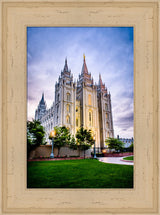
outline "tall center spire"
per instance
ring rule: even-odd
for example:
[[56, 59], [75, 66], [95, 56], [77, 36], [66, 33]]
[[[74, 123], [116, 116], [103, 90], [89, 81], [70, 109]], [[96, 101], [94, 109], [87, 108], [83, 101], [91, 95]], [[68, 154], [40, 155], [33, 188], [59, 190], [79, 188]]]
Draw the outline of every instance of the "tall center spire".
[[82, 69], [82, 74], [88, 74], [88, 71], [85, 59], [85, 53], [83, 56], [83, 61], [84, 59]]
[[84, 62], [85, 60], [85, 54], [83, 54]]

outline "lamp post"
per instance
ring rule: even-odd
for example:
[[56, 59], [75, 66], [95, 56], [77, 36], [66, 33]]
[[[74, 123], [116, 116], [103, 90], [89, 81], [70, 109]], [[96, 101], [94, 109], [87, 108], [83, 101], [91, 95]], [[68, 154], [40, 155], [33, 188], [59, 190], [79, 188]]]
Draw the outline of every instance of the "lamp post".
[[94, 158], [96, 159], [97, 158], [96, 155], [95, 142], [95, 134], [93, 138], [94, 140]]
[[50, 158], [54, 158], [53, 147], [54, 149], [54, 138], [56, 134], [54, 129], [53, 131], [50, 132], [50, 136], [52, 139], [52, 150], [50, 156]]

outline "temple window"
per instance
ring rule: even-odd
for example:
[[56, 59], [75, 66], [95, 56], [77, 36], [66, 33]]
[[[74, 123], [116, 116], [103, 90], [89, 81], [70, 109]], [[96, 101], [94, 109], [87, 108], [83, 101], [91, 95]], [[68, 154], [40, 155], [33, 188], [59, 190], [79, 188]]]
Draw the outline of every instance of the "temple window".
[[68, 94], [67, 92], [67, 101], [70, 101], [70, 97], [71, 97], [69, 92]]
[[67, 124], [71, 123], [70, 122], [70, 116], [67, 115], [66, 120]]
[[108, 106], [105, 102], [105, 111], [109, 110], [108, 109]]
[[67, 104], [67, 112], [71, 113], [70, 112], [70, 106], [71, 105]]
[[88, 98], [88, 105], [92, 105], [91, 96], [89, 93]]
[[89, 111], [89, 126], [92, 126], [92, 113], [93, 112]]
[[78, 119], [76, 119], [76, 127], [78, 127]]
[[109, 132], [107, 132], [107, 138], [111, 137], [110, 136]]

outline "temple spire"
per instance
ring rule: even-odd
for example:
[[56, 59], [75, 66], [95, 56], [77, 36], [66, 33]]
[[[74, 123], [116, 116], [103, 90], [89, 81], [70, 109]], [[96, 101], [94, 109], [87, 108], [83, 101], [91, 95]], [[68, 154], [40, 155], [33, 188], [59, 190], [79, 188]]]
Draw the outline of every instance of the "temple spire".
[[101, 74], [99, 72], [99, 84], [101, 88], [103, 84], [102, 81]]
[[98, 83], [99, 87], [99, 88], [102, 92], [107, 93], [107, 88], [106, 88], [104, 83], [102, 81], [101, 74], [99, 72], [99, 85]]
[[68, 72], [68, 67], [67, 60], [67, 56], [65, 59], [64, 71]]
[[85, 54], [83, 54], [83, 58], [85, 62]]
[[67, 65], [67, 56], [65, 59], [65, 65]]
[[40, 101], [40, 104], [44, 104], [45, 103], [44, 98], [44, 91], [42, 94], [42, 97]]
[[84, 74], [88, 74], [88, 71], [85, 59], [85, 55], [84, 53], [83, 58], [84, 62], [83, 60], [82, 72], [80, 73]]
[[44, 101], [44, 91], [42, 94], [42, 99], [40, 100]]

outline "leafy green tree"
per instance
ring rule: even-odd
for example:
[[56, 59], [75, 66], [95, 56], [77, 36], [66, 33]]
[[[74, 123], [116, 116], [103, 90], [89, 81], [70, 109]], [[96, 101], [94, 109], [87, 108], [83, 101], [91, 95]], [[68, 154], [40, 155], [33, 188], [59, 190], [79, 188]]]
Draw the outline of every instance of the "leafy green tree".
[[54, 129], [56, 133], [55, 137], [54, 138], [54, 146], [58, 148], [58, 155], [59, 157], [61, 147], [66, 146], [64, 145], [69, 145], [71, 137], [71, 135], [68, 129], [64, 126], [60, 127], [56, 126]]
[[76, 143], [79, 150], [83, 150], [84, 152], [84, 159], [85, 157], [85, 151], [91, 147], [94, 143], [93, 136], [92, 138], [91, 130], [84, 129], [82, 126], [77, 132], [76, 135], [77, 140]]
[[75, 150], [78, 149], [78, 145], [77, 144], [74, 136], [72, 134], [71, 140], [70, 138], [69, 146], [70, 148]]
[[27, 121], [27, 155], [29, 156], [30, 151], [37, 147], [38, 146], [42, 144], [45, 144], [44, 135], [45, 137], [45, 132], [43, 127], [40, 122], [36, 120], [31, 120], [33, 121]]
[[133, 142], [128, 148], [130, 152], [133, 152], [134, 146]]
[[115, 138], [107, 138], [105, 141], [107, 146], [108, 146], [109, 149], [113, 149], [117, 152], [122, 152], [124, 147], [124, 143], [121, 141]]

